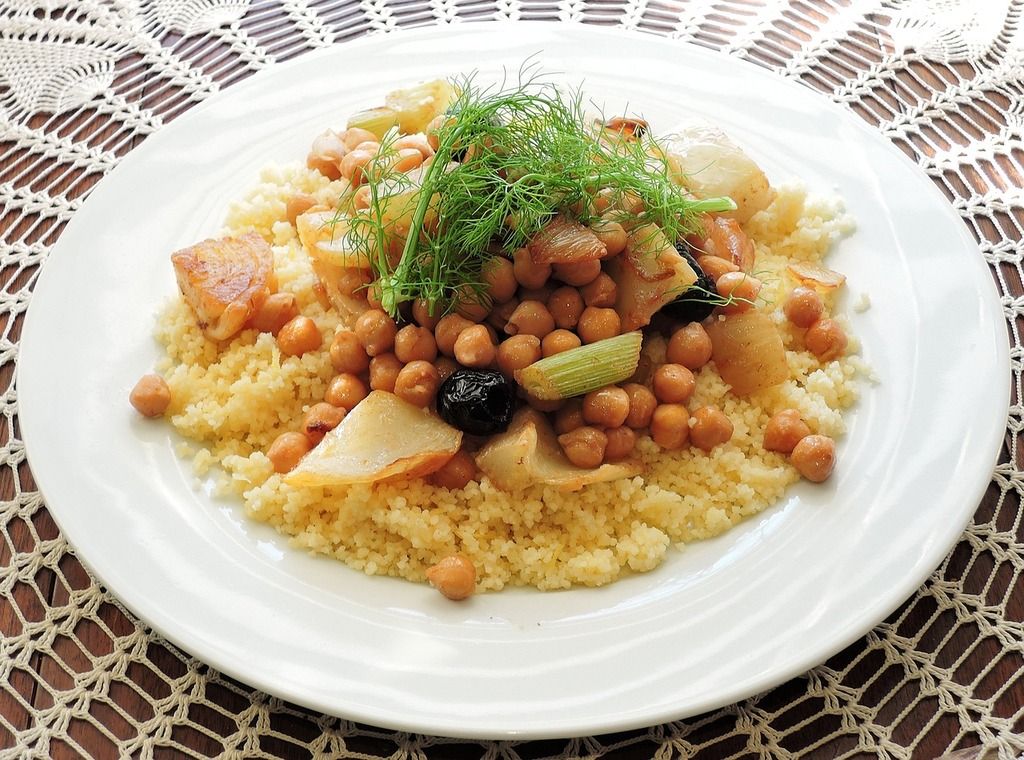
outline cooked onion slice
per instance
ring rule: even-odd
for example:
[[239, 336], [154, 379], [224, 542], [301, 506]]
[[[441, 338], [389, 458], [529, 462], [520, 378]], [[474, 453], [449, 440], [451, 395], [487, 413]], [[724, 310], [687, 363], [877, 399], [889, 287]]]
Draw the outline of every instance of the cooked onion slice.
[[817, 264], [806, 262], [793, 262], [787, 265], [788, 271], [802, 284], [827, 290], [831, 290], [842, 286], [846, 280], [846, 275]]
[[539, 264], [570, 263], [580, 263], [602, 259], [609, 254], [607, 248], [589, 228], [563, 215], [558, 215], [535, 235], [529, 244], [530, 255], [533, 262]]
[[736, 394], [744, 395], [776, 385], [790, 376], [783, 343], [775, 324], [767, 315], [757, 311], [749, 312], [713, 319], [706, 329], [712, 341], [712, 358], [720, 375]]

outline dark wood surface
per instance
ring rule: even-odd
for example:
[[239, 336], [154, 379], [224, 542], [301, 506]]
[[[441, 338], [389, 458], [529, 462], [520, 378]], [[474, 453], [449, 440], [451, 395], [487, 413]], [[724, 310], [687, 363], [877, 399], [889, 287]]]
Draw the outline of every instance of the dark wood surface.
[[[36, 651], [28, 668], [10, 672], [7, 691], [0, 691], [0, 717], [22, 731], [54, 705], [53, 693], [92, 683], [108, 697], [91, 703], [87, 711], [103, 729], [76, 718], [66, 728], [74, 744], [57, 743], [48, 748], [52, 758], [117, 758], [117, 745], [138, 738], [137, 725], [151, 720], [170, 702], [171, 687], [190, 672], [205, 673], [205, 666], [163, 644], [151, 643], [146, 653], [149, 665], [117, 658], [140, 624], [116, 604], [108, 601], [68, 632], [55, 619], [49, 652]], [[898, 667], [883, 668], [884, 654], [869, 634], [825, 663], [875, 712], [871, 730], [901, 746], [917, 743], [911, 757], [923, 760], [982, 743], [986, 737], [972, 734], [955, 741], [961, 722], [935, 697], [919, 700], [919, 694], [934, 691], [926, 676]], [[908, 601], [887, 620], [915, 653], [948, 667], [959, 661], [951, 677], [985, 699], [996, 693], [994, 713], [1009, 716], [1024, 714], [1024, 661], [1017, 652], [1003, 652], [999, 641], [950, 609], [939, 611], [933, 598], [923, 596]], [[203, 700], [188, 699], [188, 717], [200, 730], [169, 721], [170, 730], [148, 747], [141, 741], [136, 756], [175, 757], [186, 755], [212, 757], [231, 751], [248, 754], [237, 728], [254, 696], [249, 688], [223, 677], [209, 684]], [[855, 735], [838, 725], [808, 678], [802, 676], [761, 697], [756, 706], [770, 712], [791, 704], [771, 725], [784, 735], [781, 745], [796, 755], [818, 758], [844, 757], [857, 746]], [[15, 580], [8, 595], [0, 597], [0, 635], [7, 639], [21, 633], [21, 620], [38, 621], [75, 605], [76, 593], [90, 587], [91, 579], [73, 554], [54, 549], [29, 584]], [[969, 595], [978, 595], [1011, 621], [1024, 622], [1024, 577], [1019, 568], [996, 567], [992, 555], [960, 543], [932, 583], [952, 582]], [[277, 705], [258, 748], [272, 757], [313, 757], [310, 747], [326, 726], [340, 724], [294, 706]], [[648, 732], [632, 732], [600, 739], [597, 745], [548, 740], [515, 747], [525, 757], [546, 757], [576, 746], [578, 754], [627, 759], [650, 758], [660, 745]], [[25, 520], [8, 519], [0, 547], [0, 574], [17, 572], [13, 562], [59, 536], [58, 529], [44, 507]], [[1021, 186], [1021, 155], [995, 156], [991, 171], [970, 170], [939, 184], [951, 202], [967, 194]], [[50, 183], [49, 191], [80, 199], [101, 176], [75, 170], [55, 177], [44, 164], [28, 179], [23, 172], [37, 157], [26, 154], [0, 165], [0, 183]], [[1010, 490], [999, 505], [1000, 490], [991, 486], [973, 520], [1024, 542], [1017, 492]], [[0, 239], [51, 245], [64, 226], [42, 216], [5, 210], [0, 215]], [[84, 110], [65, 123], [49, 115], [33, 116], [28, 125], [81, 139], [110, 140], [112, 129], [101, 114]], [[898, 97], [897, 87], [944, 89], [950, 81], [972, 74], [967, 65], [944, 67], [911, 65], [892, 91], [877, 90], [880, 103]], [[393, 755], [406, 739], [371, 727], [344, 728], [346, 751], [372, 757]], [[1020, 242], [1019, 214], [979, 214], [967, 221], [979, 243], [1000, 241], [1009, 231]], [[172, 118], [192, 104], [173, 84], [155, 84], [143, 92], [142, 103]], [[0, 468], [0, 498], [8, 501], [35, 488], [26, 464]], [[427, 758], [472, 758], [484, 753], [479, 744], [437, 741], [419, 747]], [[0, 283], [9, 294], [30, 290], [39, 267], [8, 266], [0, 270]], [[757, 757], [755, 749], [736, 739], [706, 745], [695, 757]], [[698, 745], [701, 733], [711, 737], [742, 724], [735, 713], [701, 726], [688, 741]], [[934, 149], [935, 135], [895, 139], [902, 151], [915, 158]], [[3, 313], [3, 330], [10, 340], [17, 341], [23, 315]], [[776, 51], [765, 45], [750, 56], [770, 65], [788, 49], [781, 41]], [[828, 92], [840, 83], [824, 74], [803, 77], [810, 86]], [[853, 109], [869, 123], [878, 124], [880, 115], [866, 99]], [[1024, 294], [1015, 266], [1003, 269], [1016, 297]], [[109, 657], [114, 679], [94, 671], [93, 658]], [[976, 114], [968, 121], [954, 114], [950, 118], [985, 137]], [[0, 367], [0, 390], [11, 385], [15, 365]], [[143, 138], [135, 134], [122, 141], [115, 152], [123, 156]], [[0, 444], [18, 435], [16, 419], [0, 430]], [[13, 736], [0, 722], [0, 749], [13, 747]], [[248, 73], [243, 68], [219, 72], [225, 84]], [[861, 56], [880, 53], [869, 39], [856, 52]], [[936, 127], [951, 144], [964, 136]], [[0, 141], [0, 152], [14, 144]], [[273, 29], [263, 22], [260, 35]], [[683, 721], [696, 726], [706, 719]]]

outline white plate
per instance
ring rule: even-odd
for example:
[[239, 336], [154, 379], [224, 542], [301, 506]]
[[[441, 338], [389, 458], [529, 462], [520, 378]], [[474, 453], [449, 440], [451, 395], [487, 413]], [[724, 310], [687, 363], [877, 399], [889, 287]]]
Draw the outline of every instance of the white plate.
[[[223, 92], [150, 137], [96, 188], [51, 252], [27, 317], [19, 369], [20, 414], [33, 472], [57, 521], [90, 568], [125, 604], [173, 642], [230, 675], [297, 703], [371, 724], [465, 737], [552, 737], [616, 731], [696, 714], [748, 696], [797, 675], [854, 641], [914, 591], [954, 543], [983, 493], [999, 448], [1008, 394], [1008, 352], [1001, 311], [989, 272], [964, 226], [929, 180], [884, 139], [820, 95], [742, 62], [663, 39], [553, 24], [469, 25], [361, 40], [273, 68]], [[600, 589], [553, 593], [513, 590], [453, 605], [425, 586], [363, 575], [335, 562], [303, 555], [270, 529], [247, 521], [238, 503], [218, 502], [194, 486], [187, 464], [175, 458], [169, 426], [140, 420], [127, 403], [128, 390], [159, 356], [151, 332], [158, 307], [175, 289], [168, 253], [217, 231], [230, 200], [240, 195], [268, 162], [302, 159], [313, 136], [398, 85], [478, 67], [485, 78], [538, 53], [544, 70], [565, 72], [611, 109], [629, 102], [657, 125], [668, 125], [689, 111], [704, 115], [736, 136], [775, 181], [800, 177], [815, 191], [841, 193], [860, 226], [831, 259], [856, 293], [869, 292], [872, 308], [852, 321], [883, 384], [868, 389], [840, 446], [838, 471], [825, 486], [795, 486], [781, 504], [716, 540], [691, 546], [654, 571]]]

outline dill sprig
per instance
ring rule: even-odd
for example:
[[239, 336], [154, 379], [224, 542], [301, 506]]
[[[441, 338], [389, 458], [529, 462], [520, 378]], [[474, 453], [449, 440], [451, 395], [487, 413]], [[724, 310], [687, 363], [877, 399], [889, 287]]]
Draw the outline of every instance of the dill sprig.
[[513, 86], [478, 87], [472, 76], [453, 83], [459, 93], [436, 134], [439, 146], [431, 163], [411, 177], [392, 168], [394, 135], [386, 135], [379, 152], [364, 170], [370, 188], [369, 208], [357, 212], [347, 208], [348, 240], [373, 263], [383, 307], [394, 315], [402, 302], [420, 298], [445, 310], [456, 301], [484, 298], [480, 272], [498, 245], [507, 254], [526, 244], [557, 212], [567, 212], [586, 225], [600, 216], [594, 201], [600, 191], [610, 192], [613, 209], [628, 199], [640, 199], [643, 210], [637, 214], [623, 214], [622, 222], [657, 225], [671, 241], [693, 230], [698, 213], [734, 209], [731, 199], [694, 200], [670, 178], [667, 163], [650, 137], [637, 140], [615, 139], [589, 124], [580, 92], [562, 93], [554, 83], [524, 69]]

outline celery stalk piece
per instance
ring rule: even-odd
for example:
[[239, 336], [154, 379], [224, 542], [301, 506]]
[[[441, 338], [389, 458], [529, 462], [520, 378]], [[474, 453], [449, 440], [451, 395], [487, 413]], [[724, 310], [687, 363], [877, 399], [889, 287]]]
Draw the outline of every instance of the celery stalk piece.
[[635, 331], [582, 346], [543, 359], [515, 372], [516, 381], [531, 395], [540, 400], [557, 400], [582, 395], [605, 386], [626, 380], [634, 374], [638, 365], [642, 343], [642, 332]]

